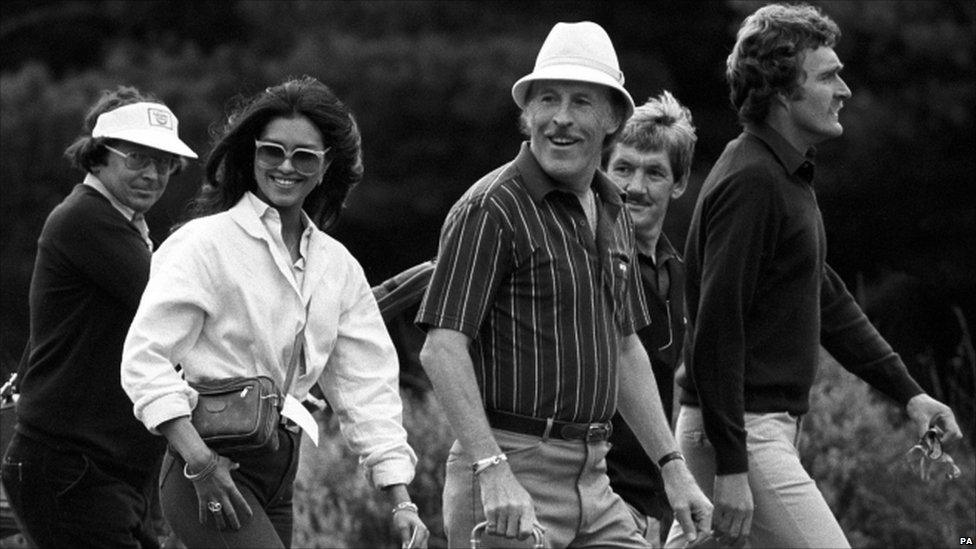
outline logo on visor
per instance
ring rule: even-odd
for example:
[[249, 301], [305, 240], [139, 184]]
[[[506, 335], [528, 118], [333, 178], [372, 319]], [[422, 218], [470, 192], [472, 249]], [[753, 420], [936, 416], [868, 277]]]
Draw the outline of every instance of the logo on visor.
[[148, 111], [150, 127], [151, 126], [163, 127], [170, 130], [173, 130], [173, 118], [168, 112], [160, 109], [149, 108]]

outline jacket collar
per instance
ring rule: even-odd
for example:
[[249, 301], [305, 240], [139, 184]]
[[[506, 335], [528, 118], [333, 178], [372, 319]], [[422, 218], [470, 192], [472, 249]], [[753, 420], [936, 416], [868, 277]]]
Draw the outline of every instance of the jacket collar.
[[[291, 266], [284, 263], [273, 250], [276, 245], [271, 238], [261, 218], [266, 209], [271, 207], [262, 201], [250, 192], [246, 192], [242, 197], [228, 212], [232, 220], [253, 238], [264, 242], [270, 255], [284, 278], [302, 299], [303, 303], [307, 306], [311, 292], [302, 292], [291, 273]], [[305, 284], [316, 283], [325, 271], [326, 266], [324, 254], [314, 252], [321, 249], [323, 245], [322, 239], [326, 238], [324, 234], [318, 230], [314, 223], [303, 211], [302, 213], [306, 228], [311, 229], [308, 246], [308, 255], [305, 259], [305, 272], [304, 276]]]

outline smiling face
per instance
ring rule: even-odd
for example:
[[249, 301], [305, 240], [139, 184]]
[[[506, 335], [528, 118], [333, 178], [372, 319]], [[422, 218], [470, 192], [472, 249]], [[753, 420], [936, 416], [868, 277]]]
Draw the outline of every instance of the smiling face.
[[843, 102], [851, 96], [851, 91], [839, 75], [843, 67], [833, 49], [829, 47], [821, 47], [814, 50], [806, 50], [803, 56], [802, 70], [805, 75], [795, 95], [785, 101], [787, 113], [787, 121], [798, 141], [807, 148], [827, 139], [840, 136], [844, 131], [839, 119], [839, 112], [843, 106]]
[[[133, 170], [126, 167], [124, 157], [110, 151], [106, 156], [105, 164], [94, 168], [93, 173], [119, 202], [137, 212], [145, 213], [157, 202], [165, 190], [171, 175], [167, 172], [157, 170], [157, 162], [151, 162], [143, 169]], [[154, 158], [167, 159], [173, 156], [169, 153], [152, 148], [125, 141], [116, 141], [111, 147], [124, 154], [139, 153]]]
[[[288, 158], [276, 166], [264, 166], [255, 157], [254, 168], [254, 177], [257, 184], [255, 194], [263, 201], [283, 213], [299, 213], [305, 199], [322, 180], [323, 176], [331, 161], [326, 156], [320, 169], [308, 175], [299, 173]], [[289, 153], [298, 147], [320, 151], [325, 149], [321, 132], [308, 118], [302, 115], [289, 118], [276, 118], [270, 121], [259, 135], [258, 141], [280, 144]]]
[[[655, 241], [660, 233], [670, 200], [680, 197], [686, 186], [684, 181], [676, 183], [668, 154], [664, 150], [640, 151], [635, 147], [619, 144], [614, 147], [607, 164], [607, 173], [610, 178], [626, 195], [626, 204], [633, 218], [636, 232], [639, 242]], [[641, 250], [647, 252], [651, 250]]]
[[599, 164], [604, 139], [615, 131], [618, 125], [611, 103], [610, 90], [603, 86], [588, 83], [565, 81], [539, 81], [532, 84], [528, 101], [522, 114], [522, 121], [529, 136], [531, 151], [545, 172], [551, 177], [578, 192], [586, 190]]

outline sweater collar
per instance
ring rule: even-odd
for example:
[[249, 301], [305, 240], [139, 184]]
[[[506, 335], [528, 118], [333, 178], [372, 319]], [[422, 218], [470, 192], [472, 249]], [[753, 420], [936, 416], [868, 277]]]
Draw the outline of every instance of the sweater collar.
[[789, 174], [799, 176], [808, 183], [812, 183], [815, 165], [816, 148], [812, 147], [804, 154], [791, 145], [780, 133], [765, 123], [745, 123], [744, 132], [754, 136], [766, 144]]

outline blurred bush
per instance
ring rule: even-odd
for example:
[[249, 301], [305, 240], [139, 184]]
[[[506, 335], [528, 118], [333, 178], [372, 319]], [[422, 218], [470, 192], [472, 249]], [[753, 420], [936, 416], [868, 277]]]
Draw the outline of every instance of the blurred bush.
[[[392, 529], [391, 510], [385, 496], [369, 486], [355, 456], [349, 450], [339, 431], [337, 418], [330, 416], [321, 421], [320, 444], [317, 449], [304, 436], [300, 466], [294, 499], [295, 511], [293, 546], [307, 548], [362, 548], [399, 547], [399, 541]], [[446, 547], [446, 538], [443, 530], [441, 497], [444, 483], [444, 469], [449, 448], [454, 439], [444, 415], [432, 393], [403, 392], [404, 410], [404, 425], [408, 434], [408, 441], [417, 454], [418, 460], [415, 479], [408, 488], [412, 499], [419, 507], [421, 517], [431, 533], [429, 546], [433, 548]]]
[[909, 469], [906, 453], [918, 439], [917, 434], [903, 410], [845, 370], [824, 352], [822, 365], [811, 395], [811, 412], [804, 418], [800, 454], [804, 465], [814, 479], [854, 547], [958, 547], [960, 536], [972, 536], [976, 529], [974, 481], [976, 477], [976, 464], [971, 439], [945, 447], [963, 473], [959, 478], [950, 481], [936, 474], [926, 483]]

